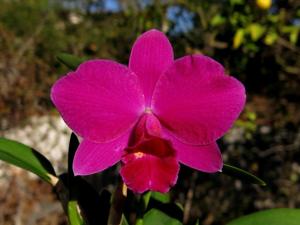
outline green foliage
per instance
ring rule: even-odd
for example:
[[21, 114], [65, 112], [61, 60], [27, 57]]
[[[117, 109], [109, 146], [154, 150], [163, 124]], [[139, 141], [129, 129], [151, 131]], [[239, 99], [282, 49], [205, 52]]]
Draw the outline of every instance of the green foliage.
[[171, 199], [170, 197], [170, 193], [165, 193], [155, 192], [151, 192], [151, 198], [152, 198], [160, 202], [165, 203], [170, 203]]
[[77, 57], [66, 53], [61, 53], [57, 55], [57, 59], [62, 63], [68, 67], [70, 69], [75, 70], [78, 66], [81, 63], [87, 59]]
[[18, 1], [13, 1], [7, 4], [7, 2], [1, 3], [0, 18], [1, 22], [10, 30], [14, 30], [15, 34], [20, 37], [21, 36], [26, 36], [35, 32], [35, 28], [32, 22], [36, 23], [41, 20], [41, 15], [45, 15], [42, 19], [43, 21], [45, 18], [45, 16], [48, 12], [47, 8], [48, 4], [48, 0], [32, 1], [30, 0], [25, 3], [27, 4], [21, 4], [24, 2]]
[[143, 225], [167, 225], [165, 224], [172, 225], [181, 225], [182, 223], [175, 219], [156, 209], [152, 209], [146, 213], [143, 220]]
[[244, 138], [248, 140], [251, 140], [253, 137], [253, 135], [257, 129], [256, 119], [257, 115], [253, 112], [245, 110], [244, 113], [244, 117], [246, 118], [239, 119], [235, 122], [235, 126], [238, 127], [243, 128], [244, 130]]
[[0, 138], [0, 159], [4, 161], [14, 165], [20, 167], [33, 173], [40, 177], [40, 178], [53, 185], [55, 185], [57, 180], [54, 170], [50, 162], [42, 155], [38, 152], [31, 148], [21, 143], [3, 138]]
[[267, 210], [251, 214], [234, 220], [228, 223], [227, 225], [298, 225], [300, 220], [300, 209], [291, 209], [283, 208], [281, 209], [275, 209]]
[[84, 222], [78, 210], [79, 210], [79, 206], [77, 202], [77, 201], [72, 200], [74, 201], [69, 201], [68, 204], [68, 217], [70, 225], [84, 225]]
[[123, 214], [121, 220], [120, 225], [129, 225], [128, 221], [127, 220]]
[[244, 41], [245, 29], [244, 29], [241, 28], [237, 30], [234, 36], [233, 43], [233, 48], [235, 48], [235, 49], [240, 47], [240, 46]]
[[254, 175], [246, 171], [234, 166], [226, 164], [225, 163], [222, 170], [222, 174], [223, 173], [230, 176], [243, 180], [247, 181], [251, 183], [258, 184], [264, 186], [266, 186], [266, 183], [262, 180]]

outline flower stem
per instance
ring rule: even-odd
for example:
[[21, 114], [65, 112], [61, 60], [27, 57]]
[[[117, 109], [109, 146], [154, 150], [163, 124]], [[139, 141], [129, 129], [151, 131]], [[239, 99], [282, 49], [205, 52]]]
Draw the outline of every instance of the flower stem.
[[127, 186], [122, 182], [124, 181], [120, 181], [118, 185], [112, 198], [111, 206], [108, 219], [108, 225], [120, 225], [121, 220], [122, 218], [123, 208], [127, 195]]

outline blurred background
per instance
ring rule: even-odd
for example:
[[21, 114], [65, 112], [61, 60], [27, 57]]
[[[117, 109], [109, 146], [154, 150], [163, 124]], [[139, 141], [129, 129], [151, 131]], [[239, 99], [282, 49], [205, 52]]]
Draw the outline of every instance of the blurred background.
[[[0, 0], [0, 135], [31, 145], [44, 154], [52, 161], [58, 171], [63, 172], [66, 168], [66, 157], [70, 131], [60, 119], [49, 98], [50, 86], [61, 76], [69, 70], [55, 59], [59, 52], [64, 52], [87, 58], [108, 58], [127, 64], [131, 46], [138, 35], [151, 28], [158, 28], [167, 34], [174, 48], [176, 58], [193, 53], [201, 53], [212, 57], [224, 65], [228, 73], [242, 81], [246, 87], [248, 98], [246, 108], [232, 130], [219, 142], [225, 162], [238, 166], [257, 175], [268, 183], [268, 187], [261, 187], [240, 181], [221, 174], [205, 174], [182, 167], [178, 184], [172, 190], [171, 195], [174, 200], [180, 202], [184, 208], [184, 220], [186, 224], [193, 224], [199, 217], [202, 225], [221, 225], [241, 215], [264, 209], [283, 207], [300, 207], [300, 112], [299, 108], [300, 88], [300, 0], [169, 0]], [[62, 209], [50, 187], [35, 177], [19, 169], [0, 162], [0, 225], [67, 224]]]

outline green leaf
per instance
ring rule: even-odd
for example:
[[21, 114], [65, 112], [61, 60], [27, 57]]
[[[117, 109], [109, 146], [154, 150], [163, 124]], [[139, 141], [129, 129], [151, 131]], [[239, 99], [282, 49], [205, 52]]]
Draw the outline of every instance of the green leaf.
[[264, 39], [264, 43], [267, 45], [271, 45], [275, 43], [276, 42], [278, 38], [278, 34], [275, 32], [274, 31], [267, 33], [267, 34]]
[[68, 204], [68, 217], [70, 225], [83, 225], [84, 223], [84, 222], [78, 210], [79, 208], [77, 201], [69, 201]]
[[250, 33], [251, 38], [253, 41], [257, 41], [260, 37], [261, 38], [264, 33], [265, 33], [266, 29], [265, 27], [257, 23], [254, 23], [250, 24], [248, 28]]
[[299, 30], [300, 29], [295, 28], [295, 30], [294, 28], [292, 32], [291, 30], [290, 37], [289, 38], [291, 43], [294, 44], [296, 44], [298, 40]]
[[237, 30], [234, 36], [233, 41], [233, 48], [235, 49], [239, 48], [241, 44], [242, 44], [244, 40], [245, 30], [241, 28]]
[[224, 164], [222, 171], [222, 173], [223, 173], [230, 176], [235, 177], [239, 179], [247, 181], [251, 183], [258, 184], [264, 186], [266, 186], [266, 183], [262, 180], [254, 175], [244, 170], [234, 166], [228, 164]]
[[150, 198], [152, 194], [152, 192], [150, 191], [147, 192], [142, 195], [143, 210], [146, 210], [148, 206], [150, 199]]
[[123, 213], [121, 220], [120, 225], [129, 225], [128, 221], [127, 221], [125, 216], [124, 215]]
[[233, 5], [243, 5], [244, 4], [244, 0], [230, 0], [230, 4]]
[[220, 15], [221, 14], [217, 14], [210, 20], [210, 24], [213, 26], [219, 26], [225, 23], [226, 22], [226, 18]]
[[143, 225], [178, 225], [182, 225], [182, 223], [177, 220], [156, 209], [152, 209], [146, 213], [143, 220]]
[[61, 53], [57, 55], [57, 57], [58, 61], [59, 61], [65, 65], [69, 68], [73, 70], [75, 70], [82, 62], [86, 60], [85, 58], [81, 58], [76, 56], [74, 56], [70, 54], [65, 53]]
[[148, 207], [148, 205], [150, 201], [150, 199], [155, 200], [161, 203], [170, 203], [170, 194], [168, 193], [162, 194], [164, 193], [148, 191], [142, 195], [142, 204], [144, 205], [140, 206], [143, 208], [142, 211], [146, 211]]
[[283, 208], [279, 209], [272, 209], [254, 213], [241, 217], [230, 222], [226, 225], [299, 225], [300, 217], [300, 209], [292, 209]]
[[170, 201], [170, 194], [168, 193], [162, 194], [164, 193], [156, 192], [152, 192], [151, 194], [151, 198], [152, 198], [160, 202], [165, 203], [169, 203]]
[[54, 185], [55, 185], [58, 180], [55, 174], [55, 172], [50, 162], [41, 154], [35, 150], [25, 145], [15, 141], [6, 139], [4, 138], [0, 138], [0, 159], [4, 161], [29, 171], [37, 175], [44, 180]]

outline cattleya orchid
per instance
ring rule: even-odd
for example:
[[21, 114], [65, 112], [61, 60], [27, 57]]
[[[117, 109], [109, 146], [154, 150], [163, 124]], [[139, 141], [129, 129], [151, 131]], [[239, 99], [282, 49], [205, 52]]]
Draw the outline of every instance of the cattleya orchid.
[[51, 98], [67, 125], [83, 138], [76, 152], [73, 165], [75, 175], [87, 175], [99, 172], [121, 161], [120, 173], [125, 184], [134, 191], [140, 193], [149, 190], [163, 192], [167, 192], [176, 182], [179, 170], [180, 163], [200, 171], [213, 173], [221, 170], [223, 165], [221, 154], [216, 141], [228, 130], [239, 115], [245, 104], [245, 93], [244, 86], [236, 79], [225, 74], [224, 69], [219, 63], [206, 56], [197, 54], [187, 56], [174, 60], [172, 47], [168, 39], [162, 32], [155, 30], [150, 30], [139, 37], [134, 44], [131, 53], [128, 67], [113, 61], [100, 59], [83, 62], [75, 71], [69, 73], [57, 81], [51, 89]]

